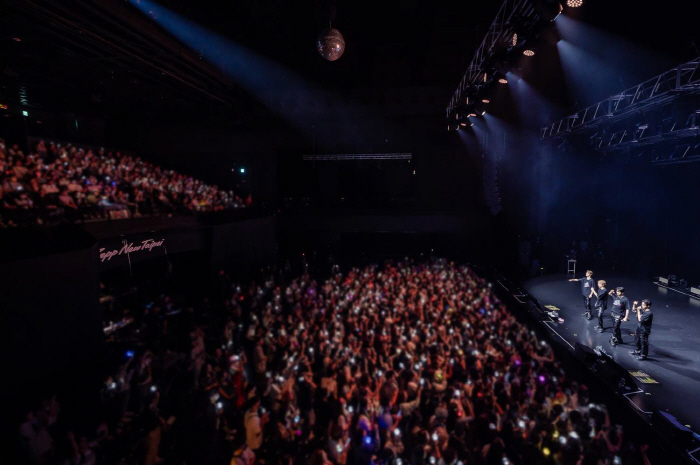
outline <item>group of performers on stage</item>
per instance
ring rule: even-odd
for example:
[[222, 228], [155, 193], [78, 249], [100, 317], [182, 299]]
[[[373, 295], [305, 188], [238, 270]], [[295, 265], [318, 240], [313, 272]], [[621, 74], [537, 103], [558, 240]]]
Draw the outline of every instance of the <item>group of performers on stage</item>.
[[[637, 327], [635, 335], [636, 350], [629, 352], [639, 360], [646, 360], [648, 355], [648, 342], [653, 319], [653, 314], [651, 308], [652, 302], [648, 299], [641, 300], [641, 305], [635, 300], [630, 308], [630, 301], [625, 295], [625, 290], [622, 286], [610, 290], [606, 288], [607, 283], [603, 280], [598, 280], [596, 289], [592, 271], [588, 270], [584, 278], [568, 280], [572, 282], [580, 282], [586, 312], [582, 315], [592, 321], [593, 305], [598, 315], [598, 324], [596, 328], [600, 334], [605, 331], [603, 319], [604, 314], [608, 307], [608, 300], [612, 299], [611, 313], [613, 321], [613, 333], [609, 343], [614, 347], [622, 343], [621, 323], [628, 321], [630, 310], [637, 315]], [[595, 304], [591, 305], [594, 296], [596, 299]]]

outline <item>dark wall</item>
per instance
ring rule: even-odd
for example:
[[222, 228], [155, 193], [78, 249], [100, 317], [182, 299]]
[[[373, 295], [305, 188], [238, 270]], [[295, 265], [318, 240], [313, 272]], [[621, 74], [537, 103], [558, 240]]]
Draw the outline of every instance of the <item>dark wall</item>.
[[245, 271], [252, 267], [268, 265], [275, 263], [277, 256], [276, 222], [274, 218], [269, 217], [217, 226], [213, 230], [211, 255], [212, 259], [212, 266], [216, 269], [227, 264], [232, 270]]
[[[71, 377], [78, 373], [94, 375], [90, 382], [99, 382], [104, 352], [104, 338], [98, 296], [100, 273], [106, 271], [126, 275], [155, 267], [166, 273], [168, 267], [198, 263], [199, 269], [210, 273], [212, 264], [220, 265], [224, 262], [260, 266], [274, 263], [276, 256], [275, 222], [272, 217], [212, 226], [201, 226], [184, 230], [156, 231], [105, 238], [97, 242], [77, 227], [42, 228], [24, 233], [27, 238], [23, 243], [15, 236], [22, 231], [8, 230], [3, 233], [5, 249], [16, 249], [12, 255], [3, 255], [8, 260], [0, 264], [0, 313], [3, 343], [8, 364], [5, 388], [12, 392], [29, 390], [33, 392], [44, 384], [57, 386], [59, 377], [65, 377], [63, 386], [71, 387]], [[125, 242], [138, 246], [149, 238], [163, 243], [150, 249], [115, 255], [111, 260], [100, 261], [100, 251], [120, 250]], [[188, 261], [179, 257], [194, 257]]]
[[557, 144], [539, 142], [530, 138], [520, 145], [528, 148], [519, 151], [519, 156], [510, 158], [502, 180], [507, 214], [520, 233], [540, 236], [545, 243], [550, 267], [558, 269], [564, 266], [565, 255], [570, 251], [573, 241], [587, 240], [589, 250], [601, 244], [605, 258], [598, 266], [629, 272], [641, 277], [675, 274], [687, 278], [690, 283], [700, 283], [700, 273], [697, 268], [700, 252], [697, 241], [700, 224], [700, 208], [696, 201], [700, 196], [700, 186], [697, 182], [700, 166], [696, 163], [662, 166], [651, 165], [652, 154], [602, 154], [585, 144], [567, 145], [557, 149]]
[[432, 253], [439, 256], [472, 260], [487, 263], [494, 258], [493, 251], [495, 246], [491, 218], [485, 215], [436, 214], [414, 215], [363, 214], [349, 215], [339, 215], [328, 213], [286, 215], [279, 217], [277, 225], [281, 258], [291, 259], [294, 267], [295, 260], [320, 261], [322, 268], [331, 255], [335, 260], [339, 259], [344, 263], [358, 264], [392, 258]]
[[[361, 199], [372, 202], [394, 201], [432, 207], [475, 208], [479, 203], [480, 170], [458, 136], [447, 133], [441, 106], [436, 106], [434, 114], [406, 116], [369, 114], [365, 110], [349, 116], [336, 112], [316, 115], [302, 115], [293, 121], [273, 120], [268, 126], [247, 128], [201, 127], [155, 128], [150, 131], [145, 142], [150, 158], [166, 166], [253, 194], [254, 199], [266, 202], [278, 202], [285, 198], [307, 198], [316, 205], [340, 206], [341, 200]], [[304, 154], [365, 153], [413, 153], [411, 162], [375, 162], [371, 161], [312, 163], [301, 160]], [[237, 170], [241, 165], [248, 169], [244, 177]]]
[[101, 314], [98, 304], [98, 271], [95, 245], [84, 249], [1, 264], [0, 269], [0, 294], [2, 298], [2, 313], [3, 343], [7, 344], [6, 359], [8, 375], [4, 381], [5, 388], [13, 392], [18, 389], [36, 387], [37, 382], [92, 364], [103, 355], [104, 343]]

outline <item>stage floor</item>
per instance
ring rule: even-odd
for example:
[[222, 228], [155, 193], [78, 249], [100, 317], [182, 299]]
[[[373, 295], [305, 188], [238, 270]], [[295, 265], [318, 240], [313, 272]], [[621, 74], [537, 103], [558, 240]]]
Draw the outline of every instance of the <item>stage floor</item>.
[[654, 313], [654, 320], [649, 342], [649, 358], [645, 361], [638, 361], [627, 352], [634, 349], [635, 314], [631, 313], [629, 321], [622, 324], [623, 344], [613, 348], [609, 343], [612, 332], [612, 320], [609, 309], [605, 317], [605, 332], [601, 334], [594, 329], [597, 324], [596, 314], [590, 322], [582, 316], [584, 309], [579, 282], [568, 282], [565, 275], [549, 275], [531, 279], [524, 284], [524, 289], [544, 306], [551, 305], [559, 308], [559, 317], [563, 319], [563, 323], [547, 323], [552, 330], [571, 346], [578, 342], [593, 348], [600, 345], [611, 355], [617, 363], [629, 371], [643, 371], [660, 384], [645, 384], [637, 379], [637, 384], [644, 393], [643, 402], [644, 410], [652, 409], [666, 411], [677, 417], [680, 422], [697, 432], [700, 428], [700, 300], [658, 286], [650, 279], [646, 281], [611, 275], [594, 275], [594, 279], [606, 279], [609, 288], [624, 287], [630, 302], [647, 298], [651, 300]]

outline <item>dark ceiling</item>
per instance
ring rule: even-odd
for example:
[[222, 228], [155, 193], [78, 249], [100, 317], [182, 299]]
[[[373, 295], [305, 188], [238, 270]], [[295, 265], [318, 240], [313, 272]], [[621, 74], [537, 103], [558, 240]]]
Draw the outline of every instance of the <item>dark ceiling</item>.
[[[190, 50], [127, 0], [1, 0], [0, 5], [0, 58], [2, 65], [0, 102], [86, 113], [123, 115], [136, 114], [223, 114], [236, 121], [252, 115], [256, 99], [206, 60], [207, 50]], [[352, 89], [399, 89], [413, 87], [444, 87], [445, 105], [501, 2], [394, 0], [376, 2], [342, 0], [295, 2], [276, 0], [161, 0], [158, 4], [277, 63], [300, 77], [311, 88], [330, 89], [342, 92]], [[693, 0], [670, 0], [650, 8], [647, 2], [586, 0], [584, 7], [573, 14], [615, 38], [624, 39], [635, 44], [634, 51], [649, 50], [649, 56], [628, 57], [630, 66], [638, 66], [640, 76], [650, 76], [667, 66], [699, 54], [697, 45], [696, 4]], [[346, 38], [346, 54], [337, 62], [326, 62], [315, 52], [315, 37], [330, 21]]]
[[[149, 112], [187, 108], [235, 108], [249, 104], [249, 96], [238, 88], [237, 83], [200, 58], [207, 50], [192, 51], [169, 34], [155, 21], [125, 0], [67, 0], [60, 2], [48, 0], [4, 0], [0, 5], [0, 54], [3, 64], [2, 101], [30, 106], [69, 107], [75, 111], [130, 112], [146, 107]], [[494, 4], [476, 11], [465, 2], [425, 2], [416, 0], [382, 2], [381, 6], [357, 2], [339, 2], [334, 6], [323, 2], [245, 1], [202, 0], [198, 1], [164, 0], [161, 5], [275, 62], [300, 77], [311, 88], [336, 89], [402, 88], [420, 86], [450, 86], [455, 83], [494, 13]], [[333, 24], [344, 34], [347, 46], [345, 55], [335, 63], [326, 62], [315, 51], [316, 34], [334, 17]]]
[[[317, 86], [338, 88], [399, 87], [456, 84], [461, 72], [494, 16], [500, 2], [482, 2], [456, 1], [434, 2], [419, 0], [386, 0], [378, 2], [356, 1], [320, 1], [292, 2], [279, 0], [249, 1], [206, 0], [195, 2], [178, 0], [163, 0], [161, 4], [232, 40], [266, 56], [299, 74], [308, 82]], [[347, 45], [344, 57], [330, 64], [319, 57], [315, 49], [316, 35], [332, 21], [333, 26], [343, 34]]]

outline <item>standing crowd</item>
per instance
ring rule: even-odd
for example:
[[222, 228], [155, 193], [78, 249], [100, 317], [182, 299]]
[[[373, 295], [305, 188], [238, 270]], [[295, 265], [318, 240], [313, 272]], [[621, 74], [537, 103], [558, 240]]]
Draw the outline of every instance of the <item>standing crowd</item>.
[[196, 307], [182, 308], [165, 295], [145, 306], [132, 325], [144, 340], [135, 352], [128, 352], [116, 373], [105, 381], [105, 397], [109, 400], [111, 419], [146, 417], [140, 463], [265, 464], [528, 465], [588, 465], [647, 464], [646, 449], [630, 439], [621, 426], [613, 423], [605, 406], [594, 402], [586, 386], [570, 378], [554, 356], [552, 348], [517, 320], [495, 296], [490, 285], [467, 267], [441, 260], [418, 263], [407, 261], [335, 273], [321, 282], [306, 274], [291, 280], [278, 273], [246, 286], [235, 283], [221, 271], [215, 292]]

